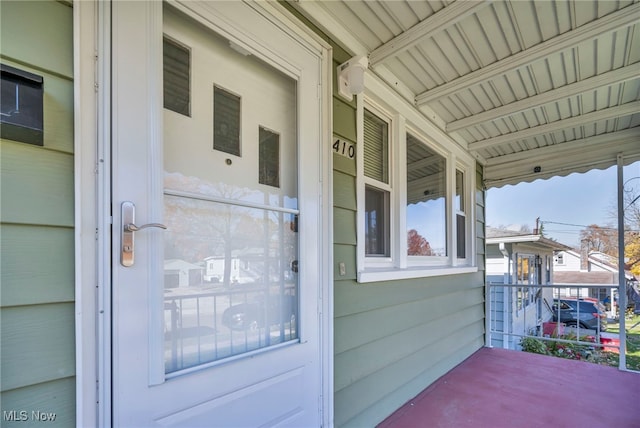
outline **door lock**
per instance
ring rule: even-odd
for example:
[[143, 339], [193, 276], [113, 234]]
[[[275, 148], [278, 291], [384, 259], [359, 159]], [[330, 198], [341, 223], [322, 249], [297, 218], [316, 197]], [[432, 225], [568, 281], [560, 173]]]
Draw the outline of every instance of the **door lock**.
[[135, 225], [135, 204], [129, 201], [126, 201], [121, 203], [121, 220], [122, 224], [121, 233], [121, 264], [126, 267], [131, 267], [134, 263], [134, 232], [149, 228], [155, 227], [163, 229], [168, 229], [165, 225], [158, 223], [151, 223], [139, 226]]

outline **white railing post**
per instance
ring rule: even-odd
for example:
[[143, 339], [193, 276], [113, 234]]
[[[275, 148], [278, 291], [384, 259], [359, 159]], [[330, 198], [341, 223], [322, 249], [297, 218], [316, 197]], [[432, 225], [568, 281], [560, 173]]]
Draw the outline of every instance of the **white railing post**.
[[622, 154], [617, 154], [617, 192], [618, 236], [618, 278], [619, 284], [618, 288], [619, 302], [619, 334], [620, 340], [619, 357], [619, 370], [626, 370], [626, 320], [625, 318], [627, 306], [627, 301], [624, 252], [624, 233], [625, 229], [624, 220], [624, 198], [623, 189], [624, 185], [623, 178], [623, 158]]

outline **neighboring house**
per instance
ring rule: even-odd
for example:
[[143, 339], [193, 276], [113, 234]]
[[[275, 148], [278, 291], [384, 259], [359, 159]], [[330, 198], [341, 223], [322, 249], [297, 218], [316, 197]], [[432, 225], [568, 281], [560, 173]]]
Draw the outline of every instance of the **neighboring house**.
[[[215, 256], [204, 258], [205, 268], [204, 280], [211, 282], [219, 282], [224, 280], [225, 267], [227, 263], [225, 257]], [[240, 260], [237, 256], [230, 259], [229, 271], [230, 281], [237, 282], [240, 275]]]
[[201, 266], [186, 262], [183, 260], [173, 260], [169, 259], [164, 261], [165, 288], [186, 287], [190, 285], [202, 284], [203, 280], [203, 274], [204, 268]]
[[[552, 318], [551, 307], [554, 297], [552, 288], [541, 288], [535, 286], [554, 284], [554, 273], [553, 266], [554, 252], [569, 249], [569, 247], [537, 234], [523, 233], [486, 227], [486, 273], [487, 283], [491, 285], [490, 306], [493, 331], [509, 333], [505, 334], [496, 333], [491, 335], [491, 345], [511, 349], [519, 349], [520, 335], [536, 335], [543, 324]], [[514, 287], [500, 287], [499, 284], [517, 285]]]
[[[0, 1], [0, 60], [2, 64], [1, 167], [1, 407], [4, 426], [21, 426], [21, 411], [54, 413], [56, 426], [373, 426], [486, 344], [485, 227], [485, 189], [634, 162], [640, 158], [638, 46], [640, 3], [600, 2], [593, 8], [573, 7], [573, 2], [373, 2], [357, 0], [322, 2], [74, 1]], [[164, 282], [165, 258], [198, 266], [209, 256], [232, 260], [235, 253], [264, 254], [263, 262], [252, 259], [247, 283], [208, 283], [201, 290], [173, 288]]]
[[[618, 290], [610, 286], [619, 284], [619, 272], [615, 261], [612, 257], [597, 251], [589, 251], [587, 242], [582, 242], [580, 251], [572, 250], [559, 251], [554, 258], [555, 283], [559, 285], [570, 284], [583, 284], [592, 286], [600, 284], [609, 286], [601, 288], [593, 287], [588, 288], [576, 287], [559, 288], [559, 295], [577, 297], [594, 297], [605, 303], [615, 314], [615, 307], [610, 306], [611, 302], [615, 305], [617, 301]], [[631, 273], [625, 272], [626, 285], [632, 287], [636, 281]]]

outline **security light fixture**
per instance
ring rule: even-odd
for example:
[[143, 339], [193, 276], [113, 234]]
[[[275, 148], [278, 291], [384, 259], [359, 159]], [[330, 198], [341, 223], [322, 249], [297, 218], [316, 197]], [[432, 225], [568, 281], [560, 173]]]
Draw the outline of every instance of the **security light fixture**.
[[337, 67], [338, 92], [341, 96], [350, 101], [353, 99], [353, 95], [361, 93], [364, 89], [364, 75], [365, 71], [368, 67], [368, 58], [365, 56], [356, 56]]

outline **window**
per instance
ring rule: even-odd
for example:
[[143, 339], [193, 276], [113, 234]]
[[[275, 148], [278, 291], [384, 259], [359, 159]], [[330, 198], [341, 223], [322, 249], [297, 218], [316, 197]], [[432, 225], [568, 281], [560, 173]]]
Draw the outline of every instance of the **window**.
[[361, 137], [358, 146], [358, 208], [358, 282], [369, 282], [469, 272], [476, 271], [473, 249], [473, 215], [471, 195], [475, 174], [471, 166], [474, 161], [461, 151], [454, 153], [435, 143], [416, 123], [407, 124], [407, 119], [391, 108], [368, 101], [359, 107]]
[[240, 97], [230, 92], [216, 86], [214, 90], [214, 149], [240, 157]]
[[365, 212], [365, 252], [367, 256], [377, 257], [387, 257], [390, 255], [389, 238], [389, 192], [383, 191], [367, 186], [365, 192], [365, 199], [366, 203]]
[[406, 215], [408, 256], [446, 257], [447, 253], [446, 230], [446, 159], [431, 149], [417, 138], [407, 133], [406, 140], [406, 174], [407, 196]]
[[259, 183], [271, 186], [276, 188], [280, 187], [279, 174], [280, 164], [279, 159], [280, 155], [279, 142], [279, 135], [263, 127], [259, 127]]
[[163, 94], [164, 108], [186, 116], [190, 116], [190, 50], [165, 36], [163, 39]]
[[390, 220], [389, 213], [390, 197], [389, 174], [389, 124], [366, 109], [364, 115], [364, 172], [366, 184], [365, 197], [365, 255], [372, 257], [390, 257]]
[[466, 258], [466, 225], [465, 202], [465, 175], [463, 171], [456, 169], [456, 186], [455, 199], [456, 221], [457, 257], [461, 259]]

